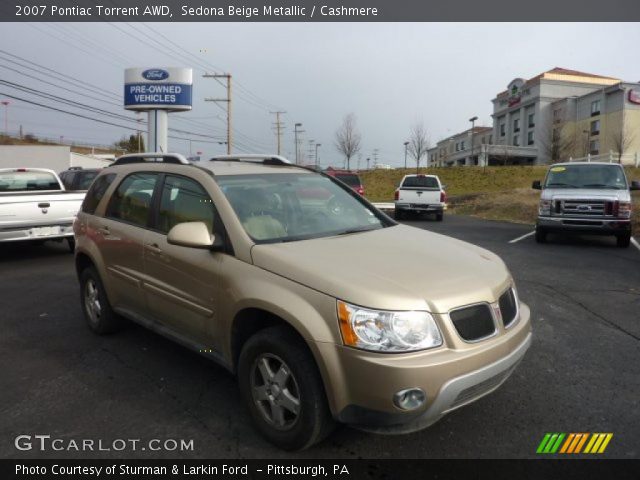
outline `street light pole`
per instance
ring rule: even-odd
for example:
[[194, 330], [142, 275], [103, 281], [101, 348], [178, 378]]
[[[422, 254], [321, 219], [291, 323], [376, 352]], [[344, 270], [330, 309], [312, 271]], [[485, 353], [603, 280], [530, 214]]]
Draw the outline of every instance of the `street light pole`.
[[407, 152], [409, 143], [410, 142], [406, 141], [404, 143], [405, 150], [404, 148], [404, 168], [407, 169]]
[[478, 120], [478, 116], [474, 116], [468, 120], [471, 122], [471, 153], [470, 158], [473, 163], [474, 147], [474, 125], [476, 120]]
[[10, 103], [10, 101], [8, 100], [4, 100], [0, 102], [5, 108], [4, 134], [8, 137], [9, 133], [8, 132], [8, 107]]
[[302, 123], [295, 123], [294, 128], [294, 132], [295, 152], [295, 163], [299, 165], [299, 148], [298, 137], [298, 133], [303, 132], [298, 130], [298, 127], [302, 127]]

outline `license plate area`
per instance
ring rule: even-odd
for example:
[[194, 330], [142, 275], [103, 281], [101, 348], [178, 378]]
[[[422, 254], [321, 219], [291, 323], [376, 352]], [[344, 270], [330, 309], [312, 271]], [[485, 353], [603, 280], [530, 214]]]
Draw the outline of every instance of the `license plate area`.
[[61, 233], [61, 226], [48, 226], [46, 227], [35, 227], [31, 229], [31, 235], [34, 237], [45, 237], [57, 235]]

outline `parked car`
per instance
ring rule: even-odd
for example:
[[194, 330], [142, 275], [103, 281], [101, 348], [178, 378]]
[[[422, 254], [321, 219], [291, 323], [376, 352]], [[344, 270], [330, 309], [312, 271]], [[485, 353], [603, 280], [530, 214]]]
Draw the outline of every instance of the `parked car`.
[[618, 164], [593, 162], [556, 163], [550, 167], [543, 182], [533, 181], [532, 188], [542, 190], [539, 206], [535, 237], [537, 242], [541, 243], [546, 241], [548, 233], [571, 232], [585, 234], [611, 235], [616, 237], [618, 246], [624, 248], [630, 246], [632, 205], [630, 190], [640, 190], [640, 182], [628, 182], [623, 167]]
[[395, 193], [394, 197], [395, 207], [395, 219], [401, 219], [411, 213], [434, 213], [437, 221], [442, 221], [444, 216], [444, 210], [446, 202], [446, 192], [437, 175], [412, 174], [414, 175], [405, 175]]
[[97, 168], [89, 168], [85, 169], [81, 167], [70, 167], [67, 171], [60, 172], [59, 176], [66, 190], [79, 191], [87, 191], [95, 178], [101, 170]]
[[355, 173], [348, 170], [337, 170], [332, 168], [325, 170], [325, 173], [338, 179], [347, 185], [353, 190], [362, 196], [366, 195], [365, 194], [364, 186], [358, 174]]
[[0, 170], [0, 242], [36, 241], [53, 240], [60, 241], [66, 239], [71, 251], [74, 247], [72, 222], [84, 198], [84, 193], [66, 191], [59, 178], [52, 170], [33, 168], [10, 168]]
[[396, 223], [333, 177], [297, 166], [278, 156], [222, 156], [195, 167], [180, 155], [155, 153], [126, 155], [101, 172], [90, 188], [74, 226], [77, 242], [75, 262], [80, 283], [82, 308], [89, 327], [100, 335], [118, 330], [124, 316], [215, 360], [236, 375], [243, 399], [258, 430], [270, 441], [285, 449], [304, 449], [329, 434], [336, 421], [383, 433], [411, 432], [427, 427], [446, 414], [497, 389], [514, 370], [531, 343], [530, 309], [519, 300], [512, 276], [500, 257], [475, 245]]

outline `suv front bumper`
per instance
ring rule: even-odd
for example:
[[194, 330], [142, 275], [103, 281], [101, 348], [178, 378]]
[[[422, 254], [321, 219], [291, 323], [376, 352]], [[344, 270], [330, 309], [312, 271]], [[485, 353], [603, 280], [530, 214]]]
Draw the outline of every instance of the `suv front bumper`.
[[[335, 409], [334, 414], [338, 421], [350, 424], [360, 429], [381, 433], [407, 433], [423, 429], [434, 423], [447, 413], [473, 402], [497, 389], [509, 377], [525, 354], [531, 343], [530, 311], [527, 305], [520, 303], [520, 319], [507, 330], [488, 340], [466, 345], [463, 349], [441, 347], [437, 349], [404, 354], [381, 354], [333, 345], [335, 352], [330, 352], [329, 344], [323, 345], [325, 361], [329, 355], [328, 375], [333, 396], [329, 401]], [[427, 394], [427, 402], [415, 411], [404, 411], [394, 405], [393, 396], [397, 392], [409, 388], [420, 388]], [[336, 372], [343, 372], [340, 379], [336, 378]]]

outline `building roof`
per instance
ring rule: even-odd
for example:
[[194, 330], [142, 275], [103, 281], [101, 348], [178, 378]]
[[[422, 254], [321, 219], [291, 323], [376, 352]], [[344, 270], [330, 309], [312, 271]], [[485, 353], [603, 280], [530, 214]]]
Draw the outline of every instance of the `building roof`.
[[[551, 69], [533, 77], [527, 80], [524, 85], [527, 86], [531, 86], [540, 82], [540, 80], [551, 80], [573, 82], [603, 85], [613, 85], [621, 82], [619, 78], [610, 77], [589, 73], [559, 67], [555, 67]], [[508, 95], [508, 91], [504, 90], [497, 95], [497, 99]]]

